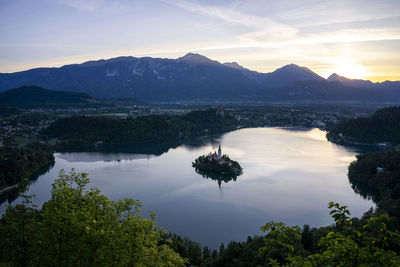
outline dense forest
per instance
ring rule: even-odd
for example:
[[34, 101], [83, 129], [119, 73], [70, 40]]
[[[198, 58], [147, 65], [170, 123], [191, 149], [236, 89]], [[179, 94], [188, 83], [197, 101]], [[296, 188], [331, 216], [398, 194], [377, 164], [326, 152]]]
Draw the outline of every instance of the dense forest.
[[398, 107], [390, 107], [377, 110], [371, 117], [365, 118], [360, 118], [343, 121], [329, 129], [327, 136], [329, 140], [338, 143], [349, 143], [353, 142], [362, 143], [370, 143], [389, 142], [393, 144], [400, 144], [400, 106]]
[[161, 244], [163, 231], [155, 226], [154, 214], [150, 219], [145, 219], [140, 213], [141, 202], [130, 199], [125, 199], [117, 201], [111, 201], [96, 188], [86, 189], [89, 180], [85, 174], [78, 174], [73, 170], [67, 174], [62, 172], [52, 185], [51, 198], [39, 211], [31, 202], [31, 196], [23, 195], [23, 204], [8, 207], [5, 214], [0, 220], [0, 266], [184, 266], [185, 261], [167, 245]]
[[131, 199], [111, 201], [96, 188], [87, 188], [89, 181], [86, 174], [80, 174], [71, 169], [70, 173], [60, 172], [59, 177], [52, 185], [51, 198], [40, 210], [32, 205], [31, 196], [22, 194], [23, 202], [15, 206], [9, 206], [5, 214], [0, 220], [0, 265], [5, 266], [161, 266], [319, 266], [399, 266], [400, 237], [398, 231], [398, 221], [383, 213], [370, 210], [361, 219], [355, 218], [350, 219], [350, 212], [347, 208], [336, 203], [329, 203], [330, 212], [335, 222], [332, 226], [311, 229], [308, 225], [289, 227], [283, 223], [269, 222], [260, 228], [266, 235], [262, 237], [250, 237], [244, 242], [231, 242], [225, 247], [222, 243], [218, 251], [212, 250], [188, 239], [167, 233], [155, 225], [155, 214], [150, 214], [150, 219], [144, 218], [140, 210], [142, 203]]
[[211, 109], [202, 111], [192, 111], [182, 116], [156, 115], [122, 118], [97, 117], [85, 116], [76, 116], [64, 118], [60, 118], [42, 132], [44, 134], [50, 138], [60, 138], [61, 140], [57, 146], [58, 149], [91, 148], [98, 146], [125, 144], [159, 143], [169, 141], [179, 141], [194, 136], [219, 133], [231, 130], [236, 128], [237, 122], [234, 118], [225, 112], [225, 115], [216, 109]]
[[261, 227], [262, 231], [266, 232], [265, 236], [248, 237], [246, 241], [242, 242], [231, 241], [225, 246], [222, 242], [218, 250], [211, 250], [207, 247], [202, 248], [199, 244], [188, 239], [170, 235], [172, 242], [171, 247], [182, 256], [186, 258], [191, 266], [215, 267], [234, 266], [356, 266], [399, 266], [400, 262], [398, 254], [400, 250], [400, 237], [397, 229], [398, 225], [396, 219], [390, 217], [385, 214], [370, 210], [360, 219], [356, 218], [350, 218], [351, 213], [347, 208], [336, 203], [329, 203], [330, 212], [335, 222], [332, 226], [312, 228], [308, 225], [290, 227], [280, 222], [270, 222]]
[[54, 163], [53, 149], [49, 145], [38, 143], [31, 143], [22, 148], [14, 147], [0, 147], [0, 189], [21, 182], [23, 178], [29, 178], [36, 172], [42, 168]]
[[390, 215], [395, 216], [400, 220], [400, 152], [393, 150], [384, 150], [386, 151], [381, 151], [365, 153], [357, 156], [357, 160], [350, 164], [348, 173], [349, 179], [356, 192], [368, 197], [376, 197], [378, 208], [388, 212]]

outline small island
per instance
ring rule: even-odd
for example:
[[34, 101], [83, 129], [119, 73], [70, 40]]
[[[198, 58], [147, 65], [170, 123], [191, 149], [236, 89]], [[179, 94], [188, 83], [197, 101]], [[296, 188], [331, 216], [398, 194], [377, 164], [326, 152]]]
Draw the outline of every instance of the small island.
[[236, 177], [242, 174], [242, 168], [239, 163], [235, 161], [230, 159], [227, 155], [222, 155], [221, 147], [219, 145], [218, 154], [215, 152], [207, 155], [203, 155], [199, 157], [192, 163], [192, 167], [194, 167], [197, 173], [202, 174], [210, 174], [211, 176], [218, 175], [218, 176], [222, 175], [224, 178], [224, 180], [229, 179], [229, 180], [233, 179], [236, 180]]

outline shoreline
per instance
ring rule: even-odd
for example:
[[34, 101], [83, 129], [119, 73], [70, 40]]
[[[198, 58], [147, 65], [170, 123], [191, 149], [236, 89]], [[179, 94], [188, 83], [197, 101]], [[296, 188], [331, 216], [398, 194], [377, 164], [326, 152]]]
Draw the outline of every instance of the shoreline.
[[6, 193], [14, 190], [17, 189], [18, 185], [19, 184], [14, 184], [16, 185], [9, 186], [4, 188], [0, 190], [0, 195], [2, 195]]

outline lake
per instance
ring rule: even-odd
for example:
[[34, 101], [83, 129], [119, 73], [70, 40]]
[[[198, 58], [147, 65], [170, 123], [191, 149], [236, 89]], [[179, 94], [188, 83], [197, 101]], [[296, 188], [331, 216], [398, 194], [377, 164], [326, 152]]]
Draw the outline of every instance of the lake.
[[[195, 139], [183, 145], [176, 145], [172, 148], [156, 146], [128, 147], [116, 149], [112, 152], [55, 153], [56, 162], [51, 170], [34, 181], [30, 188], [29, 192], [36, 195], [35, 202], [40, 205], [50, 198], [51, 184], [61, 169], [69, 170], [74, 167], [78, 172], [88, 172], [92, 185], [98, 187], [105, 195], [114, 200], [125, 197], [141, 200], [144, 204], [143, 211], [154, 211], [157, 215], [158, 224], [169, 231], [192, 239], [213, 248], [218, 248], [221, 242], [227, 243], [231, 240], [242, 241], [255, 234], [261, 234], [260, 227], [271, 220], [284, 222], [289, 225], [304, 225], [319, 226], [328, 225], [333, 222], [329, 214], [328, 203], [332, 201], [348, 206], [353, 216], [359, 217], [374, 204], [371, 199], [364, 199], [353, 191], [347, 177], [347, 167], [359, 151], [355, 148], [339, 146], [327, 141], [324, 132], [317, 129], [248, 128], [238, 130], [220, 135]], [[234, 181], [227, 182], [204, 178], [192, 168], [191, 163], [197, 157], [217, 150], [221, 144], [222, 153], [239, 162], [243, 169], [243, 174]], [[6, 203], [0, 205], [0, 212], [4, 213]]]

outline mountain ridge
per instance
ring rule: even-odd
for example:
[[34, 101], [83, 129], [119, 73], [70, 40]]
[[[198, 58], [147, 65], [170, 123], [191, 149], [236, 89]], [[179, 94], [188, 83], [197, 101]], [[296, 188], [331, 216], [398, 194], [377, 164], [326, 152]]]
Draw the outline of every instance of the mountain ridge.
[[[325, 79], [306, 67], [299, 66], [292, 63], [268, 73], [262, 73], [248, 69], [235, 62], [227, 63], [221, 63], [199, 54], [189, 53], [176, 59], [124, 56], [113, 58], [89, 61], [78, 64], [65, 65], [58, 68], [39, 68], [13, 73], [0, 73], [0, 92], [25, 85], [34, 85], [54, 90], [85, 93], [98, 98], [135, 98], [145, 101], [156, 102], [213, 100], [218, 101], [273, 101], [289, 99], [305, 99], [310, 101], [321, 100], [329, 100], [333, 95], [337, 100], [350, 101], [357, 101], [357, 97], [366, 101], [400, 101], [400, 82], [392, 82], [374, 83], [364, 80], [353, 80], [336, 74]], [[335, 92], [340, 92], [341, 98], [337, 99]]]

